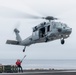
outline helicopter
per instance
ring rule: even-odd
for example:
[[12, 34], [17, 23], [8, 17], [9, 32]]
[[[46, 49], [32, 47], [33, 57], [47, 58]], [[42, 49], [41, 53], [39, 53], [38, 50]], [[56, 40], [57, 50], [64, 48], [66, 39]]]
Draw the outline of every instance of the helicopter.
[[72, 31], [72, 27], [71, 29], [67, 24], [59, 22], [54, 21], [58, 19], [56, 18], [55, 18], [52, 16], [48, 16], [46, 17], [41, 17], [41, 19], [44, 19], [49, 21], [47, 22], [43, 22], [38, 25], [34, 27], [33, 26], [33, 30], [32, 35], [23, 40], [22, 40], [20, 35], [19, 34], [20, 31], [16, 28], [15, 27], [14, 31], [16, 35], [16, 40], [8, 40], [7, 39], [6, 44], [10, 44], [15, 45], [24, 46], [23, 53], [25, 50], [26, 46], [29, 46], [33, 44], [40, 43], [44, 43], [45, 41], [45, 43], [56, 40], [60, 39], [62, 46], [65, 42], [65, 39], [69, 37]]

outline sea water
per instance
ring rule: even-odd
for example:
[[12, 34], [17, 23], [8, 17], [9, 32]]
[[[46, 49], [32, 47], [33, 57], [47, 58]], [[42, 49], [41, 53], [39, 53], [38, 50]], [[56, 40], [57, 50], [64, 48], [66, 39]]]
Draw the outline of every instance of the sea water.
[[[22, 63], [23, 70], [24, 69], [76, 69], [76, 60], [72, 59], [67, 59], [65, 60], [59, 59], [60, 60], [54, 59], [55, 60], [51, 59], [53, 60], [49, 59], [25, 59]], [[16, 59], [0, 59], [0, 64], [5, 65], [15, 65]]]

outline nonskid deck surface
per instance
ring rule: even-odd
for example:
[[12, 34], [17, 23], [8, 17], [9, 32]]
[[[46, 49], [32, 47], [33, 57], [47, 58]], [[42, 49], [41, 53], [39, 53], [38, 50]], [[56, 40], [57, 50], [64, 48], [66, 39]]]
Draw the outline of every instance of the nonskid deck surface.
[[36, 70], [38, 71], [34, 70], [36, 71], [30, 70], [31, 71], [28, 70], [22, 73], [21, 72], [19, 73], [1, 73], [0, 75], [76, 75], [76, 70], [51, 70], [53, 71], [49, 70]]

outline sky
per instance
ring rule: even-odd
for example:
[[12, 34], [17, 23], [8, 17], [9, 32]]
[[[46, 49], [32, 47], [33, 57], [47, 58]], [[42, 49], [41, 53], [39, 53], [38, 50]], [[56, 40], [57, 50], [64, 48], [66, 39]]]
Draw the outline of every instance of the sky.
[[[26, 59], [76, 59], [76, 27], [75, 29], [76, 25], [76, 1], [74, 0], [0, 0], [0, 59], [16, 59], [21, 58], [19, 59], [23, 58], [24, 55], [27, 55]], [[27, 15], [29, 14], [30, 15], [40, 16], [41, 17], [48, 16], [52, 16], [57, 17], [59, 22], [61, 22], [65, 23], [70, 27], [72, 28], [72, 32], [69, 38], [65, 39], [65, 44], [63, 45], [61, 45], [60, 40], [53, 41], [48, 43], [43, 43], [30, 45], [29, 47], [26, 47], [26, 51], [23, 53], [22, 51], [24, 47], [22, 46], [7, 45], [6, 43], [5, 43], [7, 39], [14, 40], [15, 40], [15, 35], [13, 31], [16, 27], [20, 30], [20, 34], [23, 40], [24, 39], [28, 37], [28, 36], [32, 35], [32, 28], [40, 23], [45, 21], [46, 20], [36, 19], [29, 18], [31, 17]]]

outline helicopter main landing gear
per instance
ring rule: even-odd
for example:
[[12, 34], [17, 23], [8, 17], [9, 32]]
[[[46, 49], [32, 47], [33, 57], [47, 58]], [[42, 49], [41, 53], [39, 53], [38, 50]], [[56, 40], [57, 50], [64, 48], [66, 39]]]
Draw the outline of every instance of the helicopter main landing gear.
[[25, 51], [26, 45], [23, 50], [24, 53]]
[[45, 41], [46, 42], [50, 41], [49, 40], [46, 36]]
[[61, 39], [61, 43], [62, 45], [66, 42], [65, 41], [64, 39]]

